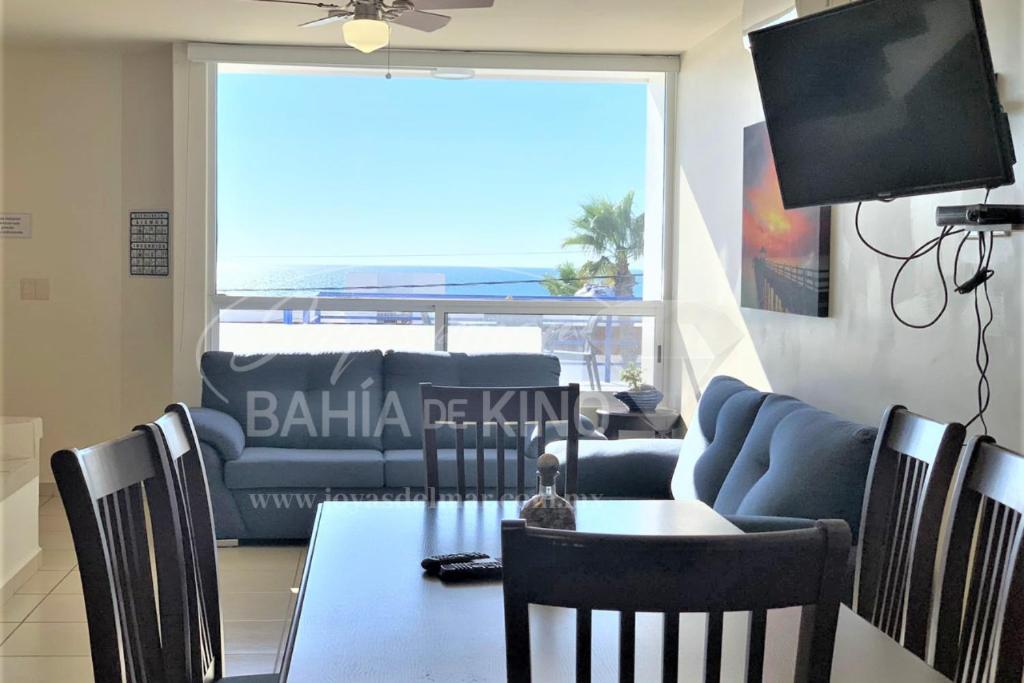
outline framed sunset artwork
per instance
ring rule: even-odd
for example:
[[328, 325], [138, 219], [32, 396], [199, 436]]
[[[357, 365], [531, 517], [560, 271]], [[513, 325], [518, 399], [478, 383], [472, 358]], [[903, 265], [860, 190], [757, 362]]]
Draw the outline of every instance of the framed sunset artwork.
[[816, 207], [792, 210], [784, 210], [774, 160], [765, 123], [761, 122], [744, 128], [741, 303], [742, 307], [827, 318], [829, 310], [831, 207]]

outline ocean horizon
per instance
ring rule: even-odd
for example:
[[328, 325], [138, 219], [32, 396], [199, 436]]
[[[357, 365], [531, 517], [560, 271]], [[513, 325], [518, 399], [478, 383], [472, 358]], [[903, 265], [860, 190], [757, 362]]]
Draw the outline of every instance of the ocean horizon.
[[[427, 297], [448, 296], [492, 298], [535, 298], [552, 296], [541, 283], [545, 276], [558, 276], [557, 268], [508, 267], [359, 265], [319, 262], [315, 259], [296, 259], [287, 262], [262, 258], [252, 259], [220, 260], [217, 273], [218, 292], [243, 296], [311, 297], [326, 296], [374, 296], [419, 295]], [[642, 272], [634, 272], [637, 282], [634, 288], [634, 296], [640, 298], [642, 294]]]

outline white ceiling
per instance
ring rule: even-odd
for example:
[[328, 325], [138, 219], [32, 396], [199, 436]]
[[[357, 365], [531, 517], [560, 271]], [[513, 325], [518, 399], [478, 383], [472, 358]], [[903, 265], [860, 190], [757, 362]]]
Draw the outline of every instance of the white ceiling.
[[[428, 34], [397, 26], [393, 32], [393, 46], [400, 48], [494, 50], [652, 54], [682, 52], [739, 14], [741, 0], [497, 0], [491, 9], [452, 10], [453, 22], [439, 32]], [[243, 0], [1, 0], [4, 40], [24, 42], [141, 42], [200, 41], [240, 43], [338, 45], [341, 41], [339, 24], [302, 30], [295, 25], [320, 16], [323, 11], [313, 7], [266, 4]]]

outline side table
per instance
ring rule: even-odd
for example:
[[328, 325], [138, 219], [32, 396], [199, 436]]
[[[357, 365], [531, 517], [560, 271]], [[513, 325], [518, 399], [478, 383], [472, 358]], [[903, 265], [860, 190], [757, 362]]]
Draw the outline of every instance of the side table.
[[619, 439], [619, 431], [648, 431], [653, 432], [656, 438], [670, 438], [674, 429], [681, 425], [680, 412], [666, 408], [658, 408], [654, 413], [633, 412], [623, 409], [606, 409], [602, 408], [597, 410], [598, 420], [604, 434], [609, 439]]

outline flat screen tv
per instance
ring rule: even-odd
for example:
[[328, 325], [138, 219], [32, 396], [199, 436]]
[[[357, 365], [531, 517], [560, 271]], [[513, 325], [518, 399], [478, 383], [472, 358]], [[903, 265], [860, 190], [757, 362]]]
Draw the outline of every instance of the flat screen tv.
[[1014, 156], [1007, 117], [1000, 104], [979, 0], [865, 0], [753, 32], [749, 40], [785, 208], [796, 208], [981, 187], [989, 188], [1013, 183]]

